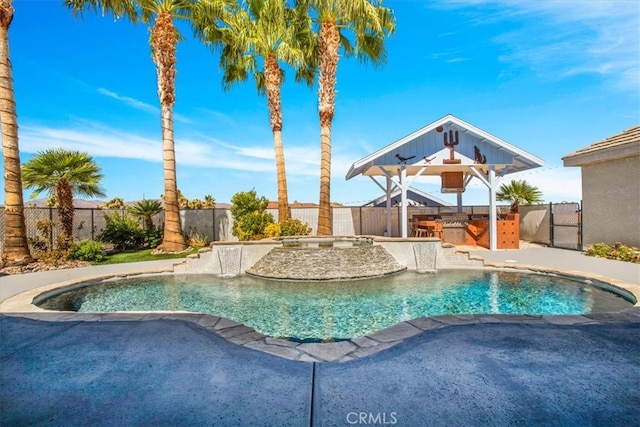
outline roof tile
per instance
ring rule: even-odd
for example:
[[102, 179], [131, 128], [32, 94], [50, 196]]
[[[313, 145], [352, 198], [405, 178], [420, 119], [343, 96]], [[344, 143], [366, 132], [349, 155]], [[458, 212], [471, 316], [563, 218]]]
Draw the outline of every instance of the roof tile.
[[572, 155], [584, 154], [587, 153], [594, 152], [640, 141], [640, 125], [633, 127], [626, 130], [621, 133], [608, 137], [603, 140], [577, 150]]

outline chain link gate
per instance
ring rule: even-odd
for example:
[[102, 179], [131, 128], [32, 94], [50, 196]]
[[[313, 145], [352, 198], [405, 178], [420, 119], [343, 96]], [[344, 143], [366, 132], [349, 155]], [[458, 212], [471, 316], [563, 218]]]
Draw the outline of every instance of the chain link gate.
[[580, 203], [559, 203], [555, 204], [551, 203], [551, 217], [550, 238], [551, 246], [560, 248], [576, 250], [583, 250], [582, 245], [582, 234], [581, 207]]

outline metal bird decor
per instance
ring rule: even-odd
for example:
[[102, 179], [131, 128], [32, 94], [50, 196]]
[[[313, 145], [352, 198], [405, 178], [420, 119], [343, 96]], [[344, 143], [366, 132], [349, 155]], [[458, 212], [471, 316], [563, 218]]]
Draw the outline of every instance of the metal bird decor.
[[475, 158], [474, 163], [479, 164], [486, 164], [486, 162], [487, 160], [485, 155], [481, 154], [481, 153], [478, 147], [474, 145], [474, 156]]
[[413, 156], [407, 157], [403, 157], [398, 154], [395, 154], [395, 156], [399, 161], [399, 163], [404, 163], [405, 165], [407, 161], [412, 159], [416, 157], [415, 155]]
[[450, 160], [455, 160], [454, 155], [454, 149], [453, 147], [459, 143], [459, 136], [458, 131], [455, 131], [455, 133], [451, 130], [450, 129], [447, 135], [446, 131], [443, 136], [444, 140], [444, 145], [449, 148], [450, 152]]

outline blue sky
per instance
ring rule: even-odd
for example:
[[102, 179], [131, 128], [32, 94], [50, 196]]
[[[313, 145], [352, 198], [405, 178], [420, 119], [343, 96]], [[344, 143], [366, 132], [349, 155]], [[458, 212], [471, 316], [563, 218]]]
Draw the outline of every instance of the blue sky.
[[[640, 123], [640, 1], [459, 1], [387, 0], [384, 5], [393, 9], [397, 18], [396, 31], [387, 41], [388, 62], [381, 68], [343, 57], [338, 66], [338, 91], [332, 135], [332, 201], [358, 206], [381, 195], [380, 189], [366, 177], [344, 180], [351, 163], [450, 113], [546, 161], [545, 167], [505, 178], [525, 179], [541, 189], [546, 202], [580, 201], [580, 168], [564, 168], [560, 157]], [[19, 141], [23, 163], [43, 149], [58, 147], [88, 151], [101, 166], [107, 199], [120, 196], [126, 200], [159, 197], [163, 191], [159, 108], [154, 64], [151, 60], [147, 27], [88, 13], [76, 20], [60, 1], [14, 0], [15, 16], [9, 35], [19, 124]], [[184, 27], [185, 40], [179, 44], [175, 128], [178, 186], [189, 199], [211, 194], [219, 202], [228, 202], [234, 193], [254, 189], [259, 194], [277, 200], [273, 144], [266, 103], [250, 81], [223, 92], [217, 56], [193, 39], [189, 27]], [[290, 201], [317, 202], [319, 187], [319, 127], [317, 111], [317, 88], [296, 85], [290, 77], [282, 89], [284, 122], [283, 137]], [[474, 179], [463, 196], [463, 204], [488, 204], [487, 188]], [[419, 179], [413, 186], [455, 204], [455, 196], [440, 193], [438, 177]]]

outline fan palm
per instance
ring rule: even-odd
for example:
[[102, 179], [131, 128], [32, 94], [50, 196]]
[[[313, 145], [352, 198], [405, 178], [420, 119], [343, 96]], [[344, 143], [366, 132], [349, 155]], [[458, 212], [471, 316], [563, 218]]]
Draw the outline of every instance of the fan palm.
[[154, 226], [152, 217], [156, 215], [162, 211], [162, 206], [160, 202], [156, 200], [143, 199], [130, 206], [128, 210], [134, 217], [143, 219], [145, 225], [145, 229], [148, 231], [152, 230]]
[[179, 251], [186, 249], [186, 244], [181, 225], [178, 201], [173, 123], [173, 109], [175, 101], [176, 53], [177, 43], [181, 37], [174, 23], [174, 19], [190, 21], [192, 8], [197, 4], [197, 0], [65, 0], [66, 6], [70, 8], [75, 15], [80, 14], [86, 9], [95, 11], [99, 8], [103, 13], [109, 12], [118, 17], [126, 17], [134, 23], [140, 21], [150, 25], [150, 42], [153, 60], [156, 65], [158, 92], [161, 109], [162, 141], [163, 156], [165, 224], [163, 239], [159, 249], [170, 252]]
[[283, 121], [281, 99], [281, 89], [284, 73], [280, 64], [292, 65], [297, 71], [297, 80], [304, 79], [310, 87], [313, 82], [313, 75], [305, 74], [305, 59], [313, 41], [311, 22], [307, 14], [292, 9], [282, 0], [248, 0], [242, 2], [242, 7], [227, 9], [228, 14], [220, 28], [209, 29], [214, 23], [203, 19], [195, 24], [201, 28], [196, 32], [204, 41], [213, 47], [222, 46], [220, 65], [223, 71], [223, 86], [226, 91], [235, 83], [246, 81], [249, 76], [253, 75], [259, 93], [266, 95], [271, 128], [273, 136], [276, 164], [278, 199], [278, 217], [280, 222], [289, 219], [289, 211], [284, 153], [282, 139]]
[[25, 187], [34, 189], [31, 198], [35, 198], [44, 192], [57, 197], [59, 203], [60, 219], [64, 239], [71, 239], [73, 235], [73, 220], [74, 214], [73, 199], [74, 195], [89, 197], [101, 197], [105, 195], [99, 184], [103, 176], [100, 172], [100, 168], [87, 153], [59, 148], [41, 151], [23, 165], [22, 170], [22, 176]]
[[510, 183], [501, 185], [496, 195], [497, 200], [502, 201], [507, 201], [511, 202], [510, 213], [515, 214], [519, 213], [519, 206], [522, 204], [533, 204], [542, 202], [542, 193], [538, 188], [529, 184], [524, 180], [512, 180]]
[[[332, 235], [332, 225], [330, 195], [331, 167], [331, 128], [335, 110], [336, 78], [340, 47], [342, 47], [345, 57], [354, 55], [361, 61], [369, 60], [374, 64], [383, 64], [386, 60], [386, 53], [384, 47], [384, 39], [395, 30], [395, 18], [391, 9], [382, 6], [382, 0], [297, 0], [297, 6], [305, 8], [312, 14], [317, 27], [317, 42], [319, 69], [319, 114], [321, 130], [321, 148], [318, 235]], [[346, 37], [347, 30], [353, 33], [354, 41], [353, 45]]]
[[0, 0], [0, 117], [2, 137], [2, 147], [5, 183], [4, 187], [5, 195], [5, 207], [4, 211], [5, 227], [2, 261], [8, 265], [21, 264], [28, 264], [32, 259], [28, 244], [25, 222], [19, 147], [18, 142], [18, 129], [12, 73], [12, 68], [9, 51], [9, 38], [8, 33], [14, 14], [11, 0]]

